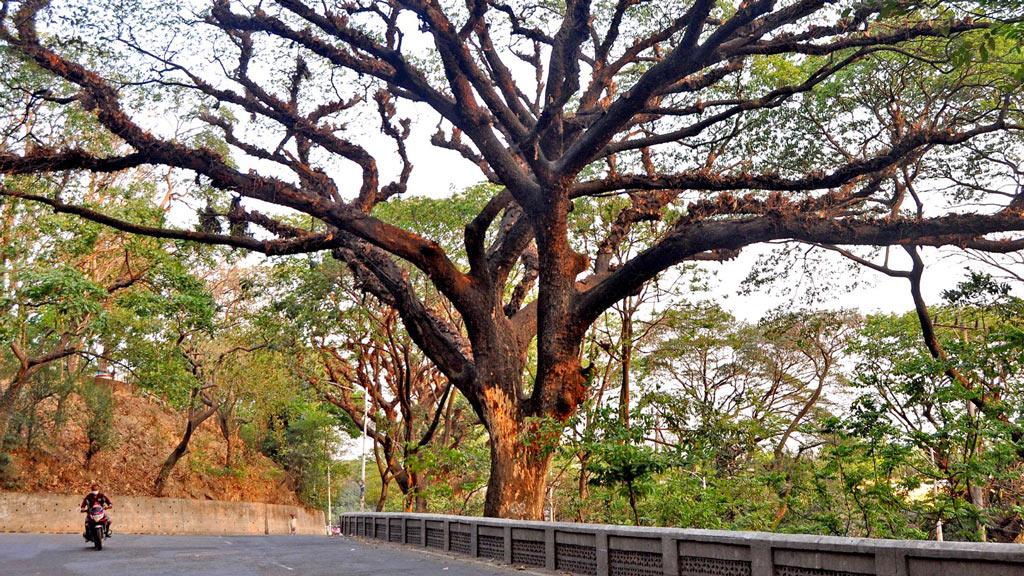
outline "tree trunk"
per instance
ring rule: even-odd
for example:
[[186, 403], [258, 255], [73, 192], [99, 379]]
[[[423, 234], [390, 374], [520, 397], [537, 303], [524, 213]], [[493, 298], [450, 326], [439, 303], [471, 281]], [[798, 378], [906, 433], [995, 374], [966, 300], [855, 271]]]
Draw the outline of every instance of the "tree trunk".
[[226, 447], [225, 460], [225, 468], [230, 468], [232, 464], [232, 449], [231, 426], [230, 428], [229, 416], [223, 409], [218, 412], [218, 421], [220, 430], [225, 442]]
[[639, 518], [638, 507], [636, 495], [636, 491], [631, 481], [627, 486], [628, 489], [629, 503], [632, 513], [634, 522], [634, 526], [640, 526]]
[[522, 444], [515, 438], [510, 439], [492, 435], [490, 444], [491, 452], [491, 463], [484, 509], [485, 516], [515, 519], [542, 520], [547, 475], [550, 465], [550, 456], [542, 456], [536, 450]]
[[156, 496], [163, 496], [166, 482], [177, 463], [187, 452], [190, 441], [195, 428], [191, 421], [188, 421], [185, 431], [181, 439], [162, 465], [155, 482], [154, 488]]
[[379, 496], [377, 503], [375, 507], [375, 511], [379, 512], [383, 511], [386, 503], [390, 482], [390, 478], [382, 478], [380, 495]]
[[[975, 507], [983, 519], [988, 509], [988, 487], [984, 484], [979, 485], [977, 479], [969, 479], [968, 484], [968, 497], [971, 504]], [[974, 439], [970, 448], [970, 454], [972, 458], [979, 457], [983, 449], [983, 441], [978, 430], [980, 414], [980, 410], [972, 403], [967, 401], [967, 410], [974, 429], [972, 430]], [[983, 542], [988, 540], [987, 528], [984, 520], [980, 519], [976, 521], [975, 529], [978, 539]]]
[[27, 382], [28, 378], [24, 377], [15, 377], [9, 384], [0, 397], [0, 453], [5, 447], [9, 423], [21, 390]]
[[403, 507], [405, 512], [426, 512], [426, 504], [422, 495], [421, 476], [417, 473], [408, 470], [405, 472], [407, 479], [407, 485], [404, 494]]
[[155, 494], [158, 496], [163, 496], [166, 483], [171, 473], [178, 462], [188, 451], [189, 444], [195, 431], [202, 423], [216, 412], [216, 406], [208, 408], [202, 412], [197, 414], [191, 408], [186, 423], [186, 427], [181, 439], [170, 454], [163, 464], [159, 472], [154, 485]]
[[485, 516], [519, 519], [539, 520], [543, 518], [547, 476], [553, 455], [560, 441], [566, 421], [573, 416], [588, 392], [588, 383], [580, 364], [579, 353], [586, 327], [576, 317], [574, 308], [575, 278], [587, 268], [587, 260], [573, 250], [568, 241], [568, 215], [571, 205], [567, 190], [559, 184], [546, 200], [549, 209], [534, 225], [539, 267], [536, 327], [537, 350], [536, 377], [529, 399], [520, 398], [527, 348], [530, 338], [519, 337], [502, 324], [500, 307], [495, 308], [490, 318], [498, 319], [489, 334], [470, 332], [478, 377], [483, 384], [476, 387], [481, 418], [488, 429], [491, 461], [484, 511]]
[[427, 475], [425, 472], [411, 473], [413, 477], [413, 511], [420, 513], [424, 513], [428, 512], [428, 503], [424, 493], [428, 484]]
[[35, 434], [38, 423], [37, 404], [33, 402], [28, 409], [28, 415], [26, 431], [25, 448], [28, 453], [32, 452], [34, 448], [33, 444], [35, 438]]
[[583, 501], [589, 498], [588, 479], [588, 468], [590, 456], [589, 453], [579, 456], [580, 467], [577, 487], [579, 500]]
[[630, 425], [631, 377], [630, 373], [632, 365], [633, 339], [632, 298], [627, 298], [623, 304], [624, 308], [620, 315], [622, 323], [620, 340], [621, 354], [621, 379], [619, 403], [620, 419], [624, 427], [628, 429]]
[[[490, 452], [490, 470], [484, 508], [484, 516], [518, 519], [540, 520], [543, 516], [546, 482], [553, 450], [545, 449], [546, 435], [536, 420], [526, 422], [516, 414], [515, 406], [505, 402], [487, 402]], [[487, 391], [488, 400], [504, 395], [499, 391], [492, 389]], [[559, 436], [562, 430], [558, 427]]]
[[479, 385], [480, 415], [488, 431], [490, 454], [490, 471], [484, 505], [484, 516], [517, 519], [539, 520], [543, 519], [547, 478], [553, 454], [560, 442], [566, 421], [574, 414], [587, 392], [587, 383], [580, 366], [577, 349], [560, 342], [543, 354], [532, 396], [525, 399], [519, 398], [526, 354], [512, 345], [488, 349], [492, 354], [477, 358], [477, 367], [491, 385]]

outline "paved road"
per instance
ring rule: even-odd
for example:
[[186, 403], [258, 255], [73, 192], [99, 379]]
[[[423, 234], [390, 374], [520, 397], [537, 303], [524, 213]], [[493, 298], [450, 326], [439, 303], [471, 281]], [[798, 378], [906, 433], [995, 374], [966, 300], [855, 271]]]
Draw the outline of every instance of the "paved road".
[[346, 576], [436, 575], [441, 576], [508, 576], [524, 572], [466, 560], [384, 544], [367, 543], [342, 537], [275, 536], [271, 537], [211, 537], [115, 535], [99, 553], [88, 546], [80, 535], [57, 535], [0, 534], [0, 576], [65, 576], [78, 575], [101, 576], [158, 576], [177, 575], [200, 576], [269, 576], [273, 575]]

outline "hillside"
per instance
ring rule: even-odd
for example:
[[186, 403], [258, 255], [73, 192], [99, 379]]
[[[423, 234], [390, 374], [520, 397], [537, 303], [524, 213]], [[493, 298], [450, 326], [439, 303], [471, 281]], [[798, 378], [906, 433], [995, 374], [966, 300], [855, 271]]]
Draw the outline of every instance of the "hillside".
[[[136, 394], [121, 384], [114, 388], [114, 447], [94, 455], [87, 468], [85, 455], [88, 444], [81, 416], [85, 408], [81, 398], [71, 395], [68, 421], [58, 432], [49, 434], [28, 453], [23, 446], [13, 447], [14, 478], [8, 481], [6, 489], [23, 492], [84, 493], [95, 478], [114, 499], [118, 495], [155, 495], [153, 485], [160, 467], [179, 439], [186, 417], [154, 399]], [[224, 468], [226, 444], [214, 420], [210, 419], [199, 428], [193, 437], [189, 451], [178, 463], [166, 487], [164, 496], [198, 499], [298, 504], [291, 479], [280, 467], [264, 455], [248, 449], [238, 437], [232, 439], [234, 465], [229, 469]]]

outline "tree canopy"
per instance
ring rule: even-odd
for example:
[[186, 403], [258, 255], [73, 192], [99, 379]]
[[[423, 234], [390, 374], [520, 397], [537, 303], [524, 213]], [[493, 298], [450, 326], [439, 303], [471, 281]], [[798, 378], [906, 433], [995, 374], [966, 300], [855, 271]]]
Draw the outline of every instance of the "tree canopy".
[[[591, 374], [580, 358], [587, 330], [604, 312], [671, 268], [689, 261], [726, 261], [750, 245], [782, 240], [836, 250], [869, 267], [874, 263], [856, 247], [904, 246], [913, 257], [920, 246], [949, 246], [1008, 253], [1024, 246], [1013, 233], [1024, 229], [1020, 184], [1021, 106], [1020, 5], [1010, 1], [804, 0], [566, 2], [387, 0], [322, 3], [288, 0], [254, 3], [226, 0], [194, 3], [4, 0], [0, 12], [0, 55], [4, 60], [10, 123], [0, 155], [1, 193], [136, 234], [236, 247], [278, 256], [326, 250], [350, 267], [361, 288], [398, 312], [411, 339], [467, 400], [489, 433], [490, 471], [485, 510], [490, 515], [539, 518], [553, 452], [529, 438], [559, 433], [588, 397]], [[452, 216], [463, 233], [443, 238], [387, 210], [389, 199], [411, 191], [415, 145], [426, 139], [412, 117], [436, 124], [431, 154], [454, 153], [481, 174], [483, 201]], [[88, 177], [144, 167], [167, 169], [165, 192], [193, 212], [188, 224], [143, 222], [87, 195]], [[580, 242], [573, 209], [589, 203], [616, 207], [595, 242]], [[103, 136], [87, 140], [65, 127], [74, 120]], [[645, 221], [663, 221], [662, 230], [642, 238], [637, 231]]]

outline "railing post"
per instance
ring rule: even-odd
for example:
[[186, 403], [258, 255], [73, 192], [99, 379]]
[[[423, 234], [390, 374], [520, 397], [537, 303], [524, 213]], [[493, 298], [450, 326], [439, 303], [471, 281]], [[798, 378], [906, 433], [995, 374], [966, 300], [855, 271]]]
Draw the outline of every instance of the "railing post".
[[598, 576], [608, 576], [609, 572], [608, 547], [608, 533], [603, 530], [596, 530], [595, 535], [596, 565], [596, 571]]
[[675, 537], [668, 536], [663, 536], [661, 540], [663, 571], [664, 576], [679, 576], [679, 544]]
[[505, 525], [503, 528], [503, 542], [504, 564], [508, 565], [512, 565], [513, 561], [513, 556], [512, 525]]
[[552, 571], [556, 570], [556, 533], [554, 528], [545, 528], [544, 531], [545, 553], [545, 568]]
[[756, 542], [750, 544], [751, 572], [751, 576], [773, 576], [773, 562], [771, 545], [766, 542]]
[[401, 530], [401, 544], [408, 544], [408, 517], [404, 516], [400, 520]]
[[906, 576], [906, 563], [904, 555], [900, 551], [893, 549], [878, 549], [875, 553], [875, 566], [876, 576]]
[[478, 558], [478, 553], [479, 525], [475, 520], [470, 523], [470, 558]]
[[443, 522], [443, 548], [442, 546], [444, 552], [450, 552], [450, 521], [446, 519]]

